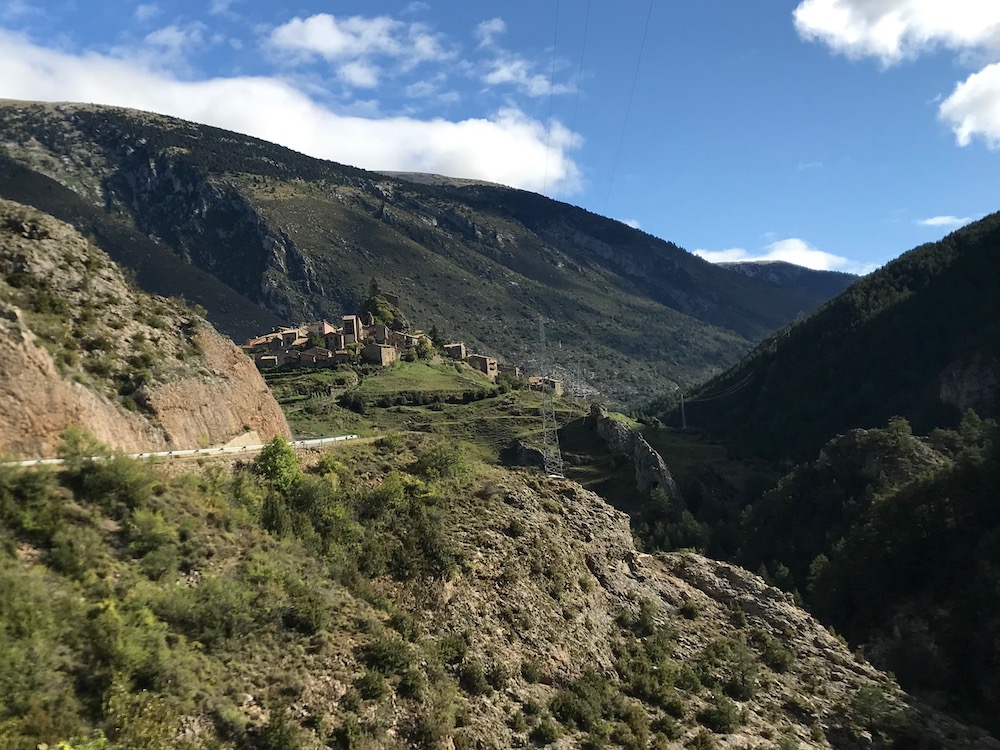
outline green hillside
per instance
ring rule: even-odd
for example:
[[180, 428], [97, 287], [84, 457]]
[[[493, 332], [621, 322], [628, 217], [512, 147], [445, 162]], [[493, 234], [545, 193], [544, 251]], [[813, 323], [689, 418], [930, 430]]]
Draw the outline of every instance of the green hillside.
[[[1000, 374], [1000, 214], [993, 214], [936, 242], [916, 248], [851, 286], [813, 315], [772, 335], [737, 365], [689, 394], [685, 408], [688, 423], [729, 441], [741, 454], [801, 460], [811, 458], [828, 439], [851, 428], [884, 426], [894, 414], [908, 418], [916, 432], [925, 433], [938, 426], [954, 426], [965, 409], [974, 408], [983, 416], [997, 414], [1000, 402], [997, 396]], [[672, 424], [680, 424], [677, 400], [669, 397], [650, 408]]]
[[672, 383], [693, 383], [732, 364], [760, 338], [817, 304], [814, 297], [794, 289], [783, 289], [709, 264], [674, 245], [624, 225], [535, 194], [486, 184], [427, 184], [321, 161], [251, 137], [136, 111], [81, 105], [48, 105], [9, 101], [0, 103], [0, 195], [32, 204], [79, 225], [119, 262], [136, 269], [139, 282], [169, 294], [182, 287], [220, 329], [241, 340], [255, 324], [334, 317], [357, 308], [373, 275], [386, 290], [399, 295], [405, 315], [471, 346], [530, 368], [536, 357], [536, 320], [547, 317], [555, 364], [564, 375], [618, 403], [638, 404]]

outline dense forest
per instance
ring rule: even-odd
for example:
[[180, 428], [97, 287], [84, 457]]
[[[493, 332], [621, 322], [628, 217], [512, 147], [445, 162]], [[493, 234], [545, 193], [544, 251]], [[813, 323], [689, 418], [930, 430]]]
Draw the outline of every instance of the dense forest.
[[[996, 415], [1000, 402], [995, 396], [1000, 366], [1000, 214], [994, 214], [933, 243], [918, 247], [857, 282], [812, 315], [773, 334], [736, 366], [688, 394], [685, 406], [687, 423], [727, 441], [740, 455], [800, 461], [813, 458], [830, 437], [851, 429], [884, 426], [892, 416], [904, 416], [918, 433], [926, 433], [938, 426], [956, 426], [964, 409], [975, 408], [983, 417]], [[679, 399], [671, 394], [646, 409], [672, 425], [680, 425]]]

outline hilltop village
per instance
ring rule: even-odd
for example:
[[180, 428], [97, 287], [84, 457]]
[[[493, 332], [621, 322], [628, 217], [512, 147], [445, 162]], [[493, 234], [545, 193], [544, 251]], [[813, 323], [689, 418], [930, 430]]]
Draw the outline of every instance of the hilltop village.
[[[436, 345], [431, 336], [420, 331], [409, 332], [407, 323], [399, 311], [399, 296], [380, 291], [376, 279], [370, 281], [369, 297], [363, 305], [361, 313], [344, 315], [339, 326], [323, 320], [276, 328], [267, 333], [249, 340], [241, 347], [261, 370], [284, 366], [320, 368], [331, 368], [343, 364], [362, 363], [386, 368], [399, 360], [412, 361], [431, 358]], [[519, 367], [500, 363], [496, 357], [468, 352], [464, 341], [440, 345], [445, 357], [466, 363], [494, 382], [500, 374], [507, 373], [519, 379], [522, 374]], [[562, 382], [552, 378], [529, 378], [529, 385], [550, 387], [561, 396]]]

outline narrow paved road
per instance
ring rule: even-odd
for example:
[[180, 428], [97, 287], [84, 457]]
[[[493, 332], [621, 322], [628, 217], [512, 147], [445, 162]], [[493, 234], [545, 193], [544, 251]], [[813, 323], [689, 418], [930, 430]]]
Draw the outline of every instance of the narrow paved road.
[[[126, 454], [132, 458], [140, 459], [165, 458], [172, 459], [185, 457], [231, 455], [258, 452], [264, 448], [264, 444], [253, 445], [207, 448]], [[296, 448], [318, 447], [322, 445], [360, 439], [357, 434], [290, 441], [290, 445]], [[27, 467], [41, 465], [57, 465], [63, 463], [63, 459], [55, 458], [46, 458], [13, 462], [6, 465]], [[94, 457], [97, 461], [102, 457]]]

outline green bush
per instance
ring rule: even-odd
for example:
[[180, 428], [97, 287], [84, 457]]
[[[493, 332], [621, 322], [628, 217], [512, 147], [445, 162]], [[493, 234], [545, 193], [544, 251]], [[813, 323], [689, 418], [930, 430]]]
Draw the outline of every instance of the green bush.
[[374, 671], [367, 671], [353, 683], [361, 697], [366, 700], [378, 700], [385, 697], [389, 691], [389, 686], [384, 676], [378, 672]]
[[461, 667], [458, 674], [460, 687], [471, 695], [481, 695], [491, 693], [492, 689], [480, 662], [476, 660], [468, 660]]
[[698, 721], [708, 728], [717, 733], [732, 733], [744, 723], [746, 719], [744, 712], [735, 702], [728, 697], [718, 692], [714, 692], [711, 704], [699, 712], [697, 716]]
[[387, 675], [400, 674], [410, 666], [411, 656], [405, 643], [395, 638], [381, 636], [361, 648], [360, 655], [363, 662], [370, 668]]
[[529, 737], [536, 745], [543, 746], [551, 744], [558, 740], [562, 733], [559, 727], [555, 722], [548, 718], [544, 718], [531, 731]]
[[282, 436], [276, 436], [269, 441], [258, 455], [253, 464], [253, 471], [266, 480], [277, 490], [284, 493], [288, 493], [299, 479], [301, 475], [298, 459], [293, 447]]
[[467, 466], [464, 451], [455, 444], [442, 442], [423, 450], [419, 456], [415, 465], [416, 472], [430, 479], [450, 478], [462, 475], [466, 470]]
[[413, 700], [419, 700], [423, 697], [425, 690], [425, 681], [422, 673], [413, 667], [404, 671], [399, 680], [397, 687], [397, 692], [401, 697]]

